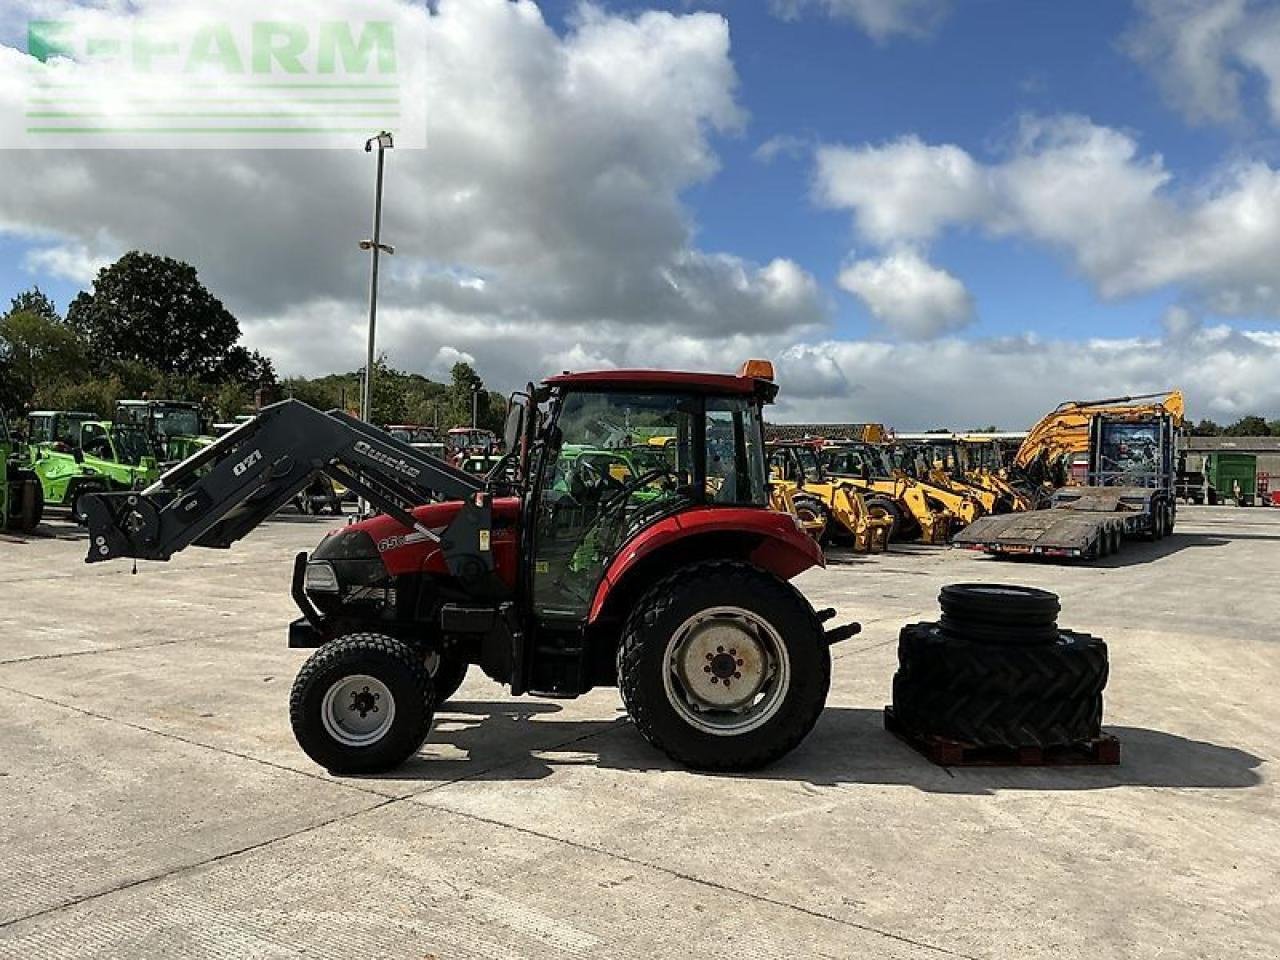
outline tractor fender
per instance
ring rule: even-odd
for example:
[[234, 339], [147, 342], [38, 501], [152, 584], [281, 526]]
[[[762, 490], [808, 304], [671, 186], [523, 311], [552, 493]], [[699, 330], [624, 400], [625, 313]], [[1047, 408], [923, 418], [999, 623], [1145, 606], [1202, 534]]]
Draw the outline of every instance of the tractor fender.
[[632, 576], [650, 560], [657, 560], [659, 553], [671, 552], [670, 562], [677, 565], [704, 559], [741, 559], [788, 581], [813, 566], [826, 566], [821, 548], [790, 514], [755, 508], [703, 507], [692, 509], [664, 519], [642, 530], [615, 555], [597, 586], [588, 617], [588, 623], [596, 622], [610, 599], [627, 587]]

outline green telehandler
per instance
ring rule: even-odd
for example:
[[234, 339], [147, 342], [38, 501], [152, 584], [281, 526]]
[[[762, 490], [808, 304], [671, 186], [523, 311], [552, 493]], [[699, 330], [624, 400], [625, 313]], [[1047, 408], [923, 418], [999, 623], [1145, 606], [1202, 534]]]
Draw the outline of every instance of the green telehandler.
[[137, 426], [100, 420], [92, 413], [64, 411], [35, 411], [28, 416], [28, 454], [31, 468], [39, 479], [44, 505], [69, 508], [77, 523], [83, 519], [79, 501], [85, 494], [145, 488], [159, 479], [159, 470], [144, 432]]

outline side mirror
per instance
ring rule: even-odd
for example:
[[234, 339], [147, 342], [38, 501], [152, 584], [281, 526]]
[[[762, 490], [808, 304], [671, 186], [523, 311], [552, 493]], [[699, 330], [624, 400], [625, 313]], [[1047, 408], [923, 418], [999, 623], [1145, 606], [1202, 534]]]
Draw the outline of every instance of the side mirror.
[[524, 399], [513, 395], [509, 402], [509, 407], [504, 429], [504, 449], [509, 452], [518, 450], [523, 436], [527, 405]]

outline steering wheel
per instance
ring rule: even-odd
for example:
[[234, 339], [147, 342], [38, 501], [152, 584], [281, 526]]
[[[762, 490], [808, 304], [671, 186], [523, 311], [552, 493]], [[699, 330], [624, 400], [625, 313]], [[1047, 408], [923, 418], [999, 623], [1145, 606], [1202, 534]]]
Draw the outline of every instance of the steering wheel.
[[628, 502], [637, 491], [659, 479], [666, 478], [673, 482], [665, 486], [666, 489], [674, 489], [680, 477], [668, 467], [659, 467], [647, 471], [620, 486], [604, 504], [596, 521], [596, 526], [604, 527], [607, 522], [615, 522], [614, 513], [620, 519]]

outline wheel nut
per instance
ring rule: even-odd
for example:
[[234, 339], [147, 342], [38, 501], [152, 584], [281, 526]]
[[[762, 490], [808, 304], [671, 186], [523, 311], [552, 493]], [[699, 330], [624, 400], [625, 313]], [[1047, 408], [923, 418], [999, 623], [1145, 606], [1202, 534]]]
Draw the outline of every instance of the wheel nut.
[[741, 673], [736, 671], [733, 675], [735, 679], [740, 679], [741, 677]]
[[711, 666], [707, 665], [703, 667], [704, 671], [704, 672], [709, 673], [711, 672]]

